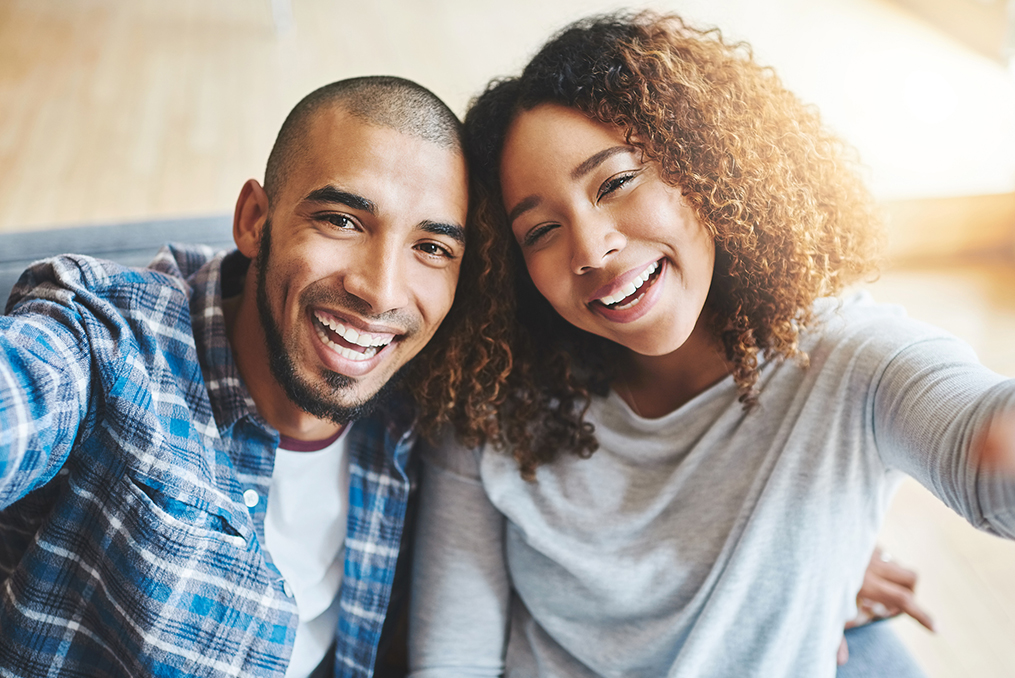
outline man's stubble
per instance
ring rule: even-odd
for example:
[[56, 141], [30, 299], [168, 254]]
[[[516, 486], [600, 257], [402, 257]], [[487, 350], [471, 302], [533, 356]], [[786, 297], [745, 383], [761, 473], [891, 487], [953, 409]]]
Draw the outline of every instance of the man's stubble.
[[[356, 379], [322, 368], [320, 375], [325, 386], [319, 386], [312, 384], [299, 374], [292, 356], [297, 352], [294, 346], [287, 346], [269, 303], [267, 289], [270, 283], [271, 227], [270, 219], [266, 219], [256, 258], [252, 263], [256, 268], [258, 280], [256, 302], [266, 341], [269, 359], [269, 367], [273, 377], [281, 386], [291, 401], [304, 411], [318, 418], [329, 420], [341, 426], [369, 415], [388, 400], [400, 378], [404, 367], [394, 374], [376, 393], [357, 403], [343, 404], [336, 402], [335, 396], [345, 391], [350, 391], [355, 387]], [[359, 300], [345, 299], [345, 306], [362, 305]]]

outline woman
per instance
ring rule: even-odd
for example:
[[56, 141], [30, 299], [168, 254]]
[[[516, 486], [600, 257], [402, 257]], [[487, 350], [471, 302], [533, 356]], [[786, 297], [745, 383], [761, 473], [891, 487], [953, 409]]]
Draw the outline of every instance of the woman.
[[904, 472], [912, 475], [979, 527], [1015, 537], [1015, 484], [979, 451], [1010, 439], [983, 436], [1015, 403], [1015, 384], [983, 369], [962, 343], [864, 298], [829, 299], [873, 268], [879, 233], [874, 209], [845, 147], [743, 47], [727, 45], [718, 33], [693, 30], [676, 17], [645, 14], [580, 21], [551, 40], [517, 78], [494, 83], [477, 99], [466, 120], [476, 222], [503, 250], [508, 294], [498, 336], [510, 349], [513, 368], [492, 397], [501, 415], [470, 432], [491, 444], [475, 453], [448, 445], [430, 453], [425, 467], [416, 557], [411, 662], [416, 675], [622, 676], [832, 676], [843, 623], [856, 613], [855, 595], [892, 491]]

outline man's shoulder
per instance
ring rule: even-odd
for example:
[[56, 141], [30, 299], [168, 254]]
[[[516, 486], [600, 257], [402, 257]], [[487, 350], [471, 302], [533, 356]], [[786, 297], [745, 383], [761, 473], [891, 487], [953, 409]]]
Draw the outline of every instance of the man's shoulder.
[[396, 389], [388, 394], [376, 408], [353, 421], [354, 429], [357, 433], [356, 438], [362, 440], [364, 445], [389, 448], [389, 452], [398, 448], [412, 449], [416, 445], [418, 429], [417, 409], [411, 397], [403, 391]]
[[148, 266], [147, 270], [159, 272], [172, 277], [185, 280], [190, 278], [215, 258], [216, 250], [209, 245], [195, 244], [168, 243], [161, 248]]
[[141, 268], [125, 266], [117, 262], [79, 254], [63, 254], [33, 263], [23, 274], [11, 292], [7, 306], [8, 313], [22, 303], [37, 299], [69, 304], [76, 298], [86, 300], [93, 296], [121, 303], [130, 298], [143, 295], [146, 288], [155, 289], [160, 296], [176, 293], [189, 298], [192, 278], [214, 259], [214, 250], [206, 245], [189, 245], [169, 244], [161, 248], [149, 266]]

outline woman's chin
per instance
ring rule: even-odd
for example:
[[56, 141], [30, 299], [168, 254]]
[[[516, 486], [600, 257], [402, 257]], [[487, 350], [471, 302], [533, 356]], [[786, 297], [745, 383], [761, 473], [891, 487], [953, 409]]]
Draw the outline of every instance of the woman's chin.
[[631, 352], [644, 357], [657, 357], [669, 355], [681, 349], [687, 342], [691, 331], [674, 333], [667, 336], [610, 336], [606, 337]]

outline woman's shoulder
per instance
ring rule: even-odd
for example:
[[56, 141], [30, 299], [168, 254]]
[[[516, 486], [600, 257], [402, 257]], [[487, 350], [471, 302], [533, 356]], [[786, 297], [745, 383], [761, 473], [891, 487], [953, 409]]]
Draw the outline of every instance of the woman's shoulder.
[[429, 465], [462, 477], [475, 479], [479, 479], [479, 463], [481, 462], [485, 447], [471, 447], [464, 445], [450, 427], [446, 427], [441, 433], [432, 440], [421, 440], [417, 447], [417, 453], [423, 461]]
[[876, 302], [867, 291], [859, 291], [840, 297], [818, 299], [813, 308], [814, 320], [802, 334], [800, 345], [813, 362], [831, 354], [848, 355], [862, 354], [887, 359], [903, 351], [924, 345], [938, 352], [946, 345], [948, 351], [972, 352], [966, 344], [942, 329], [910, 317], [902, 306]]
[[902, 305], [876, 302], [867, 290], [861, 290], [839, 297], [829, 297], [818, 299], [813, 306], [814, 321], [804, 333], [809, 340], [828, 341], [866, 335], [870, 338], [880, 337], [895, 341], [918, 341], [922, 339], [950, 337], [948, 333], [941, 329], [910, 317]]

